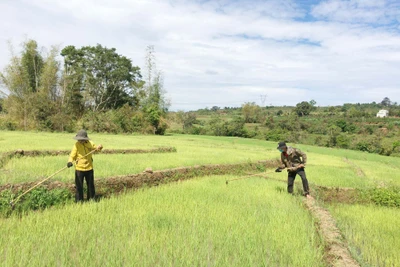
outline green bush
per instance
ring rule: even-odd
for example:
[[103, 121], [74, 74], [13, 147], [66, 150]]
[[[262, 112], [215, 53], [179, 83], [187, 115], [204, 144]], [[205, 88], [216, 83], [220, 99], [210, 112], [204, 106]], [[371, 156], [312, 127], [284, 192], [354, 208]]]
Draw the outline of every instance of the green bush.
[[340, 148], [346, 148], [346, 149], [350, 147], [350, 140], [351, 142], [350, 136], [344, 133], [340, 133], [336, 138], [336, 146]]
[[265, 140], [270, 141], [279, 141], [283, 140], [284, 133], [282, 129], [280, 128], [276, 128], [271, 130], [270, 130], [266, 132], [265, 136]]
[[370, 198], [376, 205], [390, 207], [400, 207], [400, 188], [398, 187], [390, 187], [386, 188], [376, 188], [369, 190]]
[[17, 130], [18, 126], [18, 124], [17, 123], [12, 121], [8, 119], [8, 117], [4, 115], [0, 115], [0, 130], [6, 130], [13, 131]]
[[[57, 205], [62, 205], [73, 202], [73, 196], [71, 192], [66, 189], [58, 189], [48, 190], [42, 187], [37, 187], [39, 188], [34, 189], [25, 195], [20, 199], [14, 203], [14, 211], [18, 213], [25, 212], [31, 210], [41, 210]], [[9, 216], [13, 212], [12, 207], [10, 204], [11, 201], [16, 199], [21, 192], [17, 194], [13, 194], [10, 190], [5, 190], [0, 193], [0, 214], [3, 216]]]

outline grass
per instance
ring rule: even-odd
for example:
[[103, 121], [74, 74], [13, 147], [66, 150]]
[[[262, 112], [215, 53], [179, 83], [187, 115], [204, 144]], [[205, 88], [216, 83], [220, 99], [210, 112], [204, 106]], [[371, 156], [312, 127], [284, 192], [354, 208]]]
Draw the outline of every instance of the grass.
[[[321, 245], [315, 233], [313, 221], [302, 207], [299, 198], [286, 195], [286, 184], [255, 178], [235, 181], [226, 186], [224, 180], [228, 177], [216, 176], [153, 188], [95, 203], [80, 205], [67, 205], [63, 208], [52, 209], [19, 218], [0, 219], [0, 227], [5, 234], [0, 240], [0, 246], [4, 252], [0, 256], [0, 260], [8, 266], [41, 265], [126, 265], [134, 262], [141, 266], [167, 265], [268, 266], [322, 266]], [[276, 143], [252, 139], [183, 135], [161, 136], [110, 135], [88, 133], [96, 144], [102, 143], [106, 149], [149, 148], [171, 146], [177, 148], [177, 153], [108, 155], [99, 154], [94, 156], [96, 179], [111, 176], [138, 173], [151, 166], [154, 170], [205, 164], [234, 163], [278, 158]], [[311, 185], [366, 189], [385, 186], [400, 186], [400, 181], [396, 175], [400, 165], [400, 158], [388, 157], [348, 150], [289, 144], [306, 152], [308, 157], [307, 176]], [[397, 254], [400, 243], [391, 237], [400, 237], [398, 209], [373, 206], [349, 205], [335, 205], [330, 208], [358, 260], [366, 265], [379, 266], [400, 266]], [[57, 157], [15, 158], [7, 163], [0, 171], [0, 184], [39, 180], [64, 167], [68, 158], [64, 156]], [[74, 134], [9, 132], [0, 132], [0, 152], [11, 151], [21, 148], [25, 150], [62, 150], [72, 148]], [[73, 182], [73, 168], [61, 173], [53, 179]], [[286, 182], [287, 173], [272, 173], [270, 177]], [[296, 190], [301, 190], [301, 180], [298, 176], [295, 186]], [[44, 246], [37, 246], [41, 241]]]
[[135, 192], [135, 193], [83, 205], [68, 205], [62, 209], [52, 209], [19, 218], [13, 217], [6, 220], [0, 220], [0, 226], [3, 232], [0, 244], [3, 251], [0, 255], [0, 259], [4, 266], [56, 266], [119, 266], [123, 265], [140, 266], [312, 266], [323, 266], [322, 256], [323, 250], [318, 236], [312, 226], [314, 222], [306, 210], [302, 209], [299, 199], [285, 193], [281, 183], [256, 178], [233, 182], [226, 186], [224, 180], [235, 176], [212, 176]]
[[[149, 148], [171, 146], [177, 148], [177, 153], [169, 154], [141, 154], [107, 155], [98, 154], [94, 156], [94, 164], [97, 178], [131, 174], [140, 172], [149, 167], [154, 170], [197, 165], [245, 162], [279, 158], [276, 148], [276, 143], [252, 139], [205, 136], [175, 135], [169, 136], [146, 136], [95, 134], [89, 133], [89, 137], [97, 144], [102, 143], [106, 149]], [[389, 184], [400, 185], [400, 181], [393, 176], [393, 172], [400, 167], [400, 158], [387, 157], [347, 150], [323, 148], [303, 145], [290, 144], [308, 153], [308, 163], [307, 174], [311, 184], [338, 187], [354, 187], [363, 188], [380, 184]], [[8, 162], [0, 172], [0, 184], [34, 181], [46, 178], [66, 165], [67, 156], [43, 157], [14, 159]], [[72, 148], [74, 142], [72, 138], [75, 134], [59, 133], [9, 132], [3, 131], [0, 140], [0, 151], [11, 151], [21, 148], [25, 150], [58, 150]], [[63, 181], [70, 181], [74, 175], [72, 167], [51, 179]], [[275, 178], [286, 180], [286, 174], [275, 174]], [[358, 169], [362, 170], [364, 176], [358, 176]]]
[[[233, 163], [264, 160], [278, 158], [279, 154], [273, 149], [271, 144], [265, 144], [256, 140], [232, 138], [224, 138], [188, 136], [179, 135], [162, 137], [150, 136], [114, 136], [114, 141], [109, 143], [108, 135], [102, 135], [97, 138], [103, 143], [105, 148], [127, 148], [167, 146], [173, 146], [177, 148], [177, 153], [128, 154], [106, 155], [98, 154], [94, 156], [94, 166], [97, 178], [131, 174], [141, 172], [150, 167], [154, 170], [158, 170], [186, 166], [192, 166], [206, 164], [212, 164]], [[69, 156], [45, 156], [43, 157], [33, 157], [15, 158], [8, 162], [0, 172], [0, 184], [34, 181], [46, 178], [65, 166]], [[73, 168], [64, 171], [54, 176], [53, 180], [67, 181], [71, 181], [73, 175]], [[40, 149], [38, 140], [30, 149]], [[125, 146], [131, 138], [133, 140], [131, 146]], [[46, 144], [57, 141], [49, 139]], [[74, 140], [69, 140], [72, 149]]]
[[335, 217], [341, 230], [349, 241], [353, 255], [366, 265], [373, 266], [400, 266], [400, 243], [398, 239], [400, 236], [400, 218], [398, 209], [373, 206], [353, 205], [333, 205], [329, 209]]

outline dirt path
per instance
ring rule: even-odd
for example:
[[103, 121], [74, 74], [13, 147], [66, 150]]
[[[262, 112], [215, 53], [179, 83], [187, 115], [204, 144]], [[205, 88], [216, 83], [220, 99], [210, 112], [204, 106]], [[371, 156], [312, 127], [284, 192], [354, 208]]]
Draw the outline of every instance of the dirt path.
[[316, 202], [314, 198], [310, 197], [311, 198], [306, 198], [304, 202], [307, 208], [318, 221], [318, 230], [326, 243], [326, 248], [324, 257], [329, 266], [346, 267], [360, 266], [353, 258], [350, 253], [347, 247], [345, 240], [339, 230], [336, 226], [336, 222], [328, 211], [319, 206]]

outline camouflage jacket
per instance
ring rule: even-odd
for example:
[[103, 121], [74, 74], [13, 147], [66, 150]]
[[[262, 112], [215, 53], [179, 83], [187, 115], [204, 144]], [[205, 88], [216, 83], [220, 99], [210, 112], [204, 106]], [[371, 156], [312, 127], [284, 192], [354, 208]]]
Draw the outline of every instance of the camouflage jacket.
[[297, 166], [301, 164], [305, 166], [307, 161], [307, 158], [306, 154], [299, 149], [288, 147], [286, 153], [284, 152], [281, 153], [281, 163], [282, 163], [280, 167], [282, 169], [287, 168], [288, 171], [293, 171], [297, 170]]

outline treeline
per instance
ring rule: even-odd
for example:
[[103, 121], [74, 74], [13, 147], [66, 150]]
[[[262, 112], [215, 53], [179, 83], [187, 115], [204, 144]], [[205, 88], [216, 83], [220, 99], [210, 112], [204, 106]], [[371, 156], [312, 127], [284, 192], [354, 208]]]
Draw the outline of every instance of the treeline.
[[[389, 98], [385, 98], [381, 103], [345, 104], [341, 106], [327, 107], [317, 107], [315, 101], [302, 102], [293, 107], [261, 107], [253, 103], [246, 103], [239, 108], [222, 108], [216, 107], [189, 112], [181, 111], [169, 114], [170, 120], [174, 121], [176, 126], [170, 130], [174, 132], [205, 135], [228, 136], [233, 136], [262, 139], [272, 141], [282, 141], [330, 147], [344, 148], [391, 156], [400, 156], [400, 106], [391, 102]], [[376, 114], [381, 109], [386, 109], [390, 111], [390, 118], [377, 118]]]
[[[40, 48], [35, 40], [28, 40], [22, 44], [22, 49], [21, 53], [15, 53], [13, 48], [10, 49], [11, 57], [10, 62], [0, 74], [0, 86], [8, 90], [1, 90], [0, 99], [0, 129], [18, 130], [63, 131], [73, 132], [81, 128], [91, 131], [115, 133], [123, 132], [128, 133], [136, 132], [145, 133], [164, 134], [167, 127], [165, 119], [168, 108], [168, 103], [164, 96], [163, 82], [161, 72], [156, 69], [154, 47], [148, 45], [146, 53], [146, 79], [143, 78], [139, 67], [133, 65], [131, 59], [117, 53], [115, 48], [106, 48], [101, 45], [80, 47], [66, 46], [60, 51], [55, 45], [49, 49]], [[62, 61], [58, 60], [61, 55]]]

